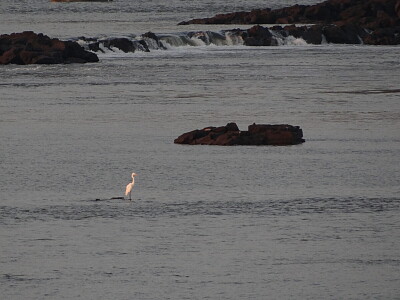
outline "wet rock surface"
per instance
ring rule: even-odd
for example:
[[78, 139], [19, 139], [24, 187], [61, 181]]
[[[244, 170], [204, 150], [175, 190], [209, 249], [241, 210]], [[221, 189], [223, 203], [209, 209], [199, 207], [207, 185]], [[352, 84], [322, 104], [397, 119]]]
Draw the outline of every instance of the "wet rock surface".
[[137, 51], [150, 52], [150, 48], [153, 49], [160, 49], [165, 50], [166, 48], [164, 44], [160, 40], [157, 35], [151, 32], [147, 32], [138, 37], [112, 37], [104, 39], [96, 39], [83, 37], [79, 37], [79, 39], [87, 44], [87, 49], [91, 51], [104, 53], [106, 49], [113, 51], [121, 51], [125, 53], [133, 53]]
[[286, 124], [275, 125], [263, 124], [255, 124], [249, 125], [247, 131], [240, 131], [236, 123], [229, 123], [225, 126], [217, 127], [207, 127], [200, 130], [194, 130], [183, 134], [173, 141], [177, 144], [202, 145], [218, 145], [223, 146], [246, 145], [292, 145], [299, 144], [304, 142], [302, 129], [298, 126], [294, 126]]
[[41, 33], [37, 34], [31, 31], [25, 31], [27, 32], [0, 35], [0, 64], [18, 64], [22, 65], [31, 64], [54, 64], [79, 63], [98, 62], [99, 60], [96, 54], [87, 51], [77, 43], [72, 41], [64, 41], [54, 38], [53, 39]]
[[[325, 35], [327, 42], [333, 43], [357, 44], [361, 43], [377, 45], [393, 45], [400, 44], [400, 0], [329, 0], [318, 4], [312, 5], [296, 5], [274, 10], [268, 9], [259, 9], [248, 12], [236, 12], [224, 14], [220, 14], [210, 18], [196, 19], [179, 23], [179, 25], [196, 24], [314, 24], [302, 29], [305, 33], [297, 35], [307, 41], [311, 41], [314, 45], [320, 43], [321, 37]], [[266, 45], [265, 36], [260, 39], [252, 38], [248, 40], [247, 45]], [[290, 30], [283, 29], [288, 33]]]

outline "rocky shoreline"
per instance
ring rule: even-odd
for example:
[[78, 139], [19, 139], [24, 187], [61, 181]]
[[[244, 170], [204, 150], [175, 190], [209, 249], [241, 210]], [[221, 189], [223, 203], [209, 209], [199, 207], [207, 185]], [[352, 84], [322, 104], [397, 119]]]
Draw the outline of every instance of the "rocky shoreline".
[[[288, 34], [303, 38], [305, 40], [317, 45], [324, 36], [329, 36], [332, 38], [327, 38], [328, 42], [337, 43], [358, 44], [362, 43], [374, 45], [396, 45], [400, 44], [400, 0], [329, 0], [315, 5], [297, 5], [273, 10], [268, 8], [264, 9], [259, 9], [248, 12], [236, 12], [224, 14], [219, 14], [210, 18], [194, 19], [179, 23], [179, 25], [198, 24], [286, 24], [286, 26], [276, 28], [283, 34]], [[256, 41], [258, 42], [248, 42], [247, 45], [264, 45], [267, 43]], [[294, 24], [314, 24], [309, 26], [303, 26], [295, 28]]]
[[[56, 64], [98, 62], [100, 58], [93, 52], [100, 52], [120, 50], [127, 53], [139, 51], [148, 52], [152, 50], [166, 50], [169, 46], [196, 45], [200, 42], [206, 45], [214, 44], [221, 45], [243, 44], [249, 46], [274, 46], [283, 45], [294, 40], [298, 43], [319, 44], [327, 43], [338, 44], [395, 45], [400, 45], [400, 0], [328, 0], [319, 4], [313, 5], [298, 5], [274, 10], [268, 9], [260, 9], [247, 12], [238, 12], [218, 15], [210, 18], [192, 20], [180, 23], [181, 25], [190, 24], [257, 24], [249, 29], [238, 29], [224, 30], [220, 32], [202, 31], [183, 32], [179, 34], [169, 34], [158, 35], [148, 32], [136, 37], [127, 37], [105, 38], [101, 39], [81, 37], [73, 41], [63, 41], [30, 31], [0, 35], [0, 64]], [[262, 26], [258, 24], [269, 24]]]
[[21, 33], [6, 34], [0, 35], [0, 64], [17, 64], [21, 65], [32, 64], [56, 64], [81, 63], [98, 62], [99, 60], [96, 54], [86, 50], [77, 43], [72, 41], [64, 41], [54, 38], [53, 39], [41, 33], [37, 34], [31, 31], [26, 31]]
[[224, 146], [247, 145], [272, 145], [279, 146], [300, 144], [304, 142], [302, 129], [298, 126], [294, 126], [286, 124], [277, 125], [261, 124], [255, 124], [249, 125], [247, 131], [240, 131], [236, 123], [229, 123], [225, 126], [217, 127], [207, 127], [200, 130], [194, 130], [183, 134], [174, 140], [174, 144], [203, 145], [215, 145]]

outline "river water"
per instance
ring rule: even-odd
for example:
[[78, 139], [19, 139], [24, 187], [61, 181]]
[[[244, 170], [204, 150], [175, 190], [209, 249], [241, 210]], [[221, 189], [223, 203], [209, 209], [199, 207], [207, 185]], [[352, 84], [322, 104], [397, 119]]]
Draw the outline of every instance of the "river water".
[[[219, 46], [200, 44], [196, 46], [169, 45], [168, 49], [134, 53], [108, 52], [99, 54], [100, 62], [95, 64], [0, 66], [0, 251], [0, 291], [4, 299], [382, 299], [400, 299], [400, 179], [399, 174], [400, 134], [399, 47], [292, 43], [274, 47], [247, 47], [239, 44]], [[0, 5], [0, 33], [32, 30], [61, 38], [138, 35], [150, 30], [158, 34], [176, 34], [190, 30], [215, 30], [240, 26], [176, 27], [179, 21], [238, 10], [291, 5], [297, 1], [192, 1], [135, 1], [121, 0], [108, 3], [53, 3], [45, 1], [11, 1]], [[305, 144], [285, 147], [231, 147], [174, 145], [173, 140], [184, 132], [209, 126], [221, 126], [234, 121], [243, 131], [252, 123], [299, 125], [304, 130]], [[122, 197], [132, 171], [138, 174], [131, 201], [111, 198]]]

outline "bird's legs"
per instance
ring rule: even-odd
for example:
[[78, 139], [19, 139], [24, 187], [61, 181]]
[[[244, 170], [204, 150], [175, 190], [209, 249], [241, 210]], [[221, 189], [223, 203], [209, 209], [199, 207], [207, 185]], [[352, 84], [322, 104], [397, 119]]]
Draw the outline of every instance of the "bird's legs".
[[132, 201], [131, 196], [131, 192], [129, 192], [129, 200]]

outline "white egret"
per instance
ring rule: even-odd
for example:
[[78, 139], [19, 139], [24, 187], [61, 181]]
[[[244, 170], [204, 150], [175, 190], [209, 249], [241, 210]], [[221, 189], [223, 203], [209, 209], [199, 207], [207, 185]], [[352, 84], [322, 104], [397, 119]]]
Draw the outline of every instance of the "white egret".
[[133, 181], [126, 186], [125, 196], [127, 196], [129, 193], [129, 200], [133, 200], [131, 198], [131, 192], [135, 182], [134, 177], [138, 175], [135, 173], [133, 173], [131, 174], [132, 180]]

